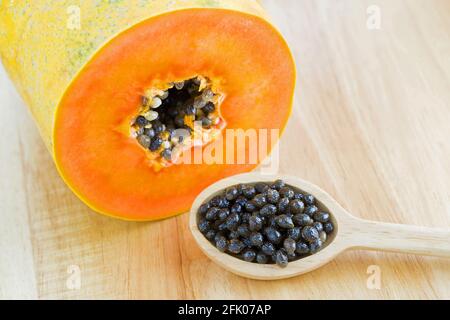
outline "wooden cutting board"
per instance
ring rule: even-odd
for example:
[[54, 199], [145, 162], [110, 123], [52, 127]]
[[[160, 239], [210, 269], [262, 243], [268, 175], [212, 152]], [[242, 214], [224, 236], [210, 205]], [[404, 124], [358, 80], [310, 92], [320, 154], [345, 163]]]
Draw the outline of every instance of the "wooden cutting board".
[[[446, 0], [344, 0], [265, 0], [264, 3], [292, 47], [299, 69], [295, 110], [281, 144], [280, 172], [294, 174], [317, 184], [329, 192], [350, 212], [367, 219], [446, 228], [450, 226], [450, 31], [450, 2]], [[271, 282], [246, 280], [225, 271], [208, 260], [196, 246], [187, 228], [187, 215], [154, 223], [133, 223], [114, 220], [93, 213], [74, 196], [60, 179], [29, 114], [2, 69], [0, 69], [0, 298], [148, 298], [171, 299], [199, 298], [250, 299], [254, 298], [297, 299], [329, 298], [336, 299], [367, 298], [450, 298], [450, 262], [443, 259], [363, 251], [347, 252], [319, 270], [293, 279]], [[379, 9], [381, 16], [379, 30], [376, 16]]]

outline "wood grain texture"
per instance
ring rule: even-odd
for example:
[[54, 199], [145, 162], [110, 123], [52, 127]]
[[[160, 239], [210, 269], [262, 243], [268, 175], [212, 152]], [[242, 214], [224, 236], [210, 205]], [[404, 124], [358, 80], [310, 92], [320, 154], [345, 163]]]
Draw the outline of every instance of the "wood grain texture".
[[[448, 228], [450, 224], [450, 22], [448, 15], [450, 4], [447, 0], [342, 0], [264, 0], [264, 4], [291, 45], [298, 64], [299, 78], [294, 112], [281, 144], [281, 173], [292, 174], [313, 182], [331, 194], [345, 209], [362, 218], [389, 222]], [[79, 201], [61, 181], [26, 109], [2, 70], [0, 74], [0, 125], [2, 129], [0, 156], [0, 298], [145, 298], [180, 299], [186, 298], [225, 299], [253, 298], [298, 299], [407, 298], [450, 299], [450, 265], [449, 260], [400, 254], [359, 251], [346, 252], [330, 263], [314, 272], [290, 279], [268, 282], [244, 279], [223, 270], [208, 259], [196, 245], [189, 231], [187, 215], [154, 223], [134, 223], [118, 221], [95, 214]], [[381, 9], [381, 30], [368, 30], [366, 9], [373, 4]], [[372, 291], [366, 286], [369, 265], [378, 265], [381, 271], [381, 288]], [[70, 265], [80, 266], [81, 288], [73, 290], [66, 287]]]

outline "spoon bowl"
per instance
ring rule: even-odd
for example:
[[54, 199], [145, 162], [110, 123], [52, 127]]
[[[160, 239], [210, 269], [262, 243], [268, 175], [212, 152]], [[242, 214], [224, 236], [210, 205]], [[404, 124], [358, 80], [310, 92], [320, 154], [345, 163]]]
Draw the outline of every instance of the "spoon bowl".
[[[195, 200], [190, 211], [189, 226], [193, 236], [203, 252], [212, 260], [228, 271], [247, 278], [262, 280], [272, 280], [288, 278], [312, 271], [328, 263], [345, 250], [356, 248], [401, 252], [446, 257], [450, 257], [450, 231], [439, 229], [384, 223], [364, 220], [353, 216], [343, 208], [328, 194], [317, 186], [311, 183], [292, 176], [278, 175], [274, 176], [255, 173], [248, 173], [230, 177], [219, 181], [206, 188]], [[323, 248], [318, 252], [288, 263], [287, 268], [281, 268], [275, 264], [263, 264], [251, 263], [241, 260], [226, 253], [221, 252], [198, 230], [198, 210], [201, 205], [228, 187], [242, 183], [271, 182], [281, 178], [289, 185], [315, 197], [320, 206], [329, 212], [334, 226], [334, 231], [328, 238]]]

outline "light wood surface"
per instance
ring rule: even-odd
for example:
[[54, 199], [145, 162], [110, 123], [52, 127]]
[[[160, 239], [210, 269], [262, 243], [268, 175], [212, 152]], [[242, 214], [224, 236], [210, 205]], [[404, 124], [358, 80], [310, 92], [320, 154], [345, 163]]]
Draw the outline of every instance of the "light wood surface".
[[[434, 256], [446, 258], [450, 258], [450, 229], [432, 228], [370, 221], [355, 217], [345, 210], [328, 193], [317, 186], [309, 182], [290, 175], [271, 175], [252, 172], [225, 178], [213, 184], [201, 192], [195, 200], [190, 211], [189, 225], [192, 235], [204, 253], [212, 260], [228, 271], [247, 278], [261, 280], [275, 280], [291, 278], [314, 270], [328, 263], [344, 251], [356, 248]], [[199, 219], [199, 207], [229, 187], [239, 184], [249, 184], [263, 181], [270, 183], [280, 178], [291, 186], [299, 189], [302, 193], [315, 195], [316, 201], [320, 204], [319, 209], [330, 213], [330, 217], [335, 229], [329, 236], [321, 250], [316, 253], [289, 263], [284, 269], [272, 264], [263, 264], [249, 263], [231, 256], [227, 253], [220, 252], [200, 231], [198, 227]]]
[[[449, 228], [450, 224], [450, 18], [450, 3], [446, 0], [343, 0], [265, 0], [265, 5], [291, 45], [298, 64], [299, 78], [294, 112], [281, 144], [281, 173], [291, 174], [313, 182], [328, 192], [348, 211], [361, 218], [386, 222]], [[26, 109], [2, 70], [0, 74], [0, 254], [0, 298], [158, 298], [167, 299], [200, 298], [209, 299], [266, 298], [270, 299], [355, 298], [399, 298], [450, 299], [450, 262], [445, 259], [400, 254], [359, 251], [345, 252], [319, 270], [294, 278], [269, 282], [245, 279], [226, 271], [208, 259], [197, 246], [188, 229], [188, 214], [156, 223], [132, 223], [113, 220], [93, 213], [75, 197], [61, 181]], [[381, 29], [368, 30], [366, 8], [376, 4], [381, 9]], [[369, 285], [372, 269], [381, 272], [379, 290]], [[67, 284], [79, 271], [81, 278], [79, 289]]]

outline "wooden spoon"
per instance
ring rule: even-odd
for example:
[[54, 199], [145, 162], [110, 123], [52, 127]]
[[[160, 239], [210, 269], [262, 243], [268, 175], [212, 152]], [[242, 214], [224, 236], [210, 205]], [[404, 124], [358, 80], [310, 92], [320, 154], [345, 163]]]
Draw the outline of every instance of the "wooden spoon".
[[[190, 212], [190, 229], [195, 239], [202, 250], [209, 258], [227, 270], [244, 277], [263, 280], [271, 280], [287, 278], [302, 274], [316, 269], [329, 262], [339, 254], [348, 249], [366, 249], [445, 257], [450, 258], [450, 230], [438, 229], [370, 221], [361, 219], [353, 216], [340, 206], [332, 197], [317, 186], [306, 181], [290, 176], [272, 176], [250, 173], [235, 176], [219, 181], [205, 189], [195, 200]], [[274, 181], [281, 178], [288, 184], [316, 197], [317, 202], [330, 213], [335, 229], [333, 233], [329, 236], [323, 249], [314, 254], [289, 263], [285, 269], [273, 264], [259, 264], [246, 262], [220, 251], [200, 233], [197, 223], [199, 206], [226, 188], [241, 183], [249, 183], [269, 181]]]

